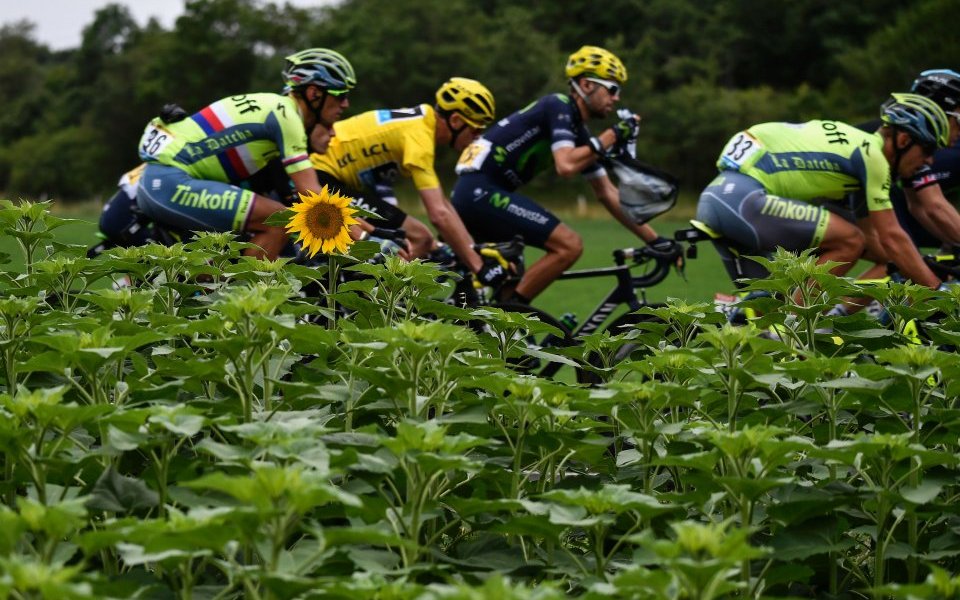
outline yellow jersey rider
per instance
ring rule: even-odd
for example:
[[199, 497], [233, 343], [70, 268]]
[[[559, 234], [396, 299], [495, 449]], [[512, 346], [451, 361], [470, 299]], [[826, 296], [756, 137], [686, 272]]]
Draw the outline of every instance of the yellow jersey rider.
[[435, 105], [422, 104], [407, 108], [373, 110], [339, 122], [335, 125], [335, 136], [325, 154], [312, 154], [311, 159], [321, 184], [328, 184], [356, 197], [358, 205], [376, 212], [383, 218], [372, 223], [389, 228], [401, 227], [406, 231], [412, 257], [425, 257], [435, 245], [434, 237], [426, 226], [397, 207], [392, 189], [399, 178], [411, 178], [417, 190], [432, 224], [462, 262], [475, 273], [484, 284], [494, 285], [507, 275], [494, 261], [486, 261], [472, 249], [473, 240], [444, 193], [434, 166], [435, 148], [447, 145], [460, 153], [494, 120], [495, 108], [494, 97], [486, 87], [472, 79], [453, 77], [442, 85], [435, 94]]

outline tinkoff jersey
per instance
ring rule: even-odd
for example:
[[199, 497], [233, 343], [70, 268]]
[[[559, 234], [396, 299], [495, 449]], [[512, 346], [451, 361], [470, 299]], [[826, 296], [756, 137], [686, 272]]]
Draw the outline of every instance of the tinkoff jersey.
[[890, 199], [890, 168], [882, 152], [883, 140], [879, 134], [866, 132], [841, 122], [824, 120], [814, 120], [802, 124], [786, 123], [767, 123], [756, 125], [735, 135], [726, 145], [717, 162], [718, 169], [738, 171], [760, 182], [769, 194], [804, 201], [819, 199], [835, 201], [843, 200], [853, 193], [864, 196], [869, 211], [893, 209]]
[[311, 154], [310, 159], [314, 169], [330, 174], [351, 189], [373, 191], [379, 186], [392, 187], [399, 176], [411, 177], [418, 190], [437, 188], [441, 186], [434, 167], [436, 114], [431, 106], [422, 104], [413, 108], [373, 110], [338, 122], [334, 125], [335, 134], [325, 154]]
[[139, 146], [140, 158], [146, 162], [178, 167], [196, 179], [232, 183], [240, 182], [262, 169], [271, 160], [279, 158], [288, 175], [310, 168], [305, 128], [296, 103], [291, 97], [268, 93], [258, 93], [233, 96], [217, 101], [191, 116], [175, 123], [167, 124], [156, 118], [147, 125]]
[[[553, 94], [539, 99], [521, 110], [501, 120], [486, 131], [462, 153], [457, 166], [457, 174], [477, 172], [485, 173], [493, 182], [510, 191], [515, 190], [532, 179], [536, 174], [552, 163], [552, 152], [558, 148], [588, 145], [591, 135], [585, 126], [574, 102], [565, 94]], [[607, 174], [599, 164], [595, 163], [583, 169], [582, 173], [589, 178]]]

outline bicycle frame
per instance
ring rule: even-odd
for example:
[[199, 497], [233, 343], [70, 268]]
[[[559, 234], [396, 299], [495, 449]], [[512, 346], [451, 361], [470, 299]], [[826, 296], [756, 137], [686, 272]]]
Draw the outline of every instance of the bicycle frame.
[[[645, 296], [645, 289], [663, 281], [668, 275], [675, 258], [669, 258], [665, 255], [653, 254], [645, 249], [628, 248], [615, 250], [613, 254], [616, 266], [577, 270], [564, 272], [558, 279], [569, 280], [609, 276], [616, 277], [617, 284], [598, 305], [594, 310], [571, 334], [575, 337], [588, 335], [598, 330], [610, 317], [619, 306], [626, 304], [630, 312], [649, 305]], [[656, 262], [652, 272], [639, 276], [632, 276], [631, 269], [652, 260]], [[626, 264], [631, 259], [637, 260], [632, 264]]]

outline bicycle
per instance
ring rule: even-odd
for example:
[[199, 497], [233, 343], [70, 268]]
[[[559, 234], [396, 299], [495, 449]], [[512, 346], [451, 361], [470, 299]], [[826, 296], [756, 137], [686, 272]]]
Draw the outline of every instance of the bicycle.
[[[551, 354], [551, 351], [580, 345], [583, 338], [599, 332], [617, 335], [634, 328], [638, 323], [656, 319], [651, 315], [636, 313], [639, 309], [662, 307], [661, 303], [652, 303], [647, 300], [645, 291], [666, 279], [672, 269], [682, 273], [685, 262], [685, 253], [682, 245], [669, 252], [661, 252], [648, 247], [615, 249], [612, 253], [614, 266], [567, 271], [560, 275], [559, 280], [568, 280], [613, 277], [616, 283], [584, 321], [578, 324], [569, 314], [559, 319], [544, 310], [531, 305], [509, 302], [492, 302], [487, 305], [509, 312], [521, 313], [534, 317], [552, 328], [527, 338], [531, 358], [541, 361], [532, 360], [517, 365], [523, 372], [547, 378], [555, 377], [565, 366], [571, 366], [571, 356]], [[574, 367], [577, 383], [596, 384], [600, 379], [595, 372], [602, 360], [597, 354], [588, 354]], [[613, 358], [614, 363], [626, 358], [636, 346], [625, 343]], [[641, 274], [634, 274], [634, 269], [646, 268]], [[628, 312], [614, 316], [624, 306]]]

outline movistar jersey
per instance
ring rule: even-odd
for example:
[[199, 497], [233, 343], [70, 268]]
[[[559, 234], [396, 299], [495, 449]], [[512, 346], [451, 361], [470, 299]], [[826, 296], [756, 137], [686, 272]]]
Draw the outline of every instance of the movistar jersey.
[[373, 191], [379, 186], [392, 186], [399, 176], [412, 177], [417, 190], [436, 188], [440, 185], [434, 166], [436, 114], [431, 106], [424, 104], [411, 108], [374, 110], [337, 122], [334, 127], [335, 134], [325, 154], [311, 154], [310, 159], [315, 169], [326, 172], [352, 189]]
[[195, 114], [176, 123], [165, 124], [158, 117], [149, 123], [140, 142], [139, 151], [142, 160], [180, 168], [196, 179], [233, 183], [246, 179], [264, 167], [271, 160], [279, 157], [288, 175], [311, 168], [307, 153], [307, 139], [304, 125], [295, 101], [291, 97], [268, 93], [258, 93], [232, 96], [213, 103]]
[[[576, 105], [568, 95], [554, 94], [539, 99], [521, 110], [497, 122], [463, 152], [457, 166], [457, 174], [481, 172], [489, 176], [495, 183], [511, 191], [530, 181], [536, 174], [551, 164], [553, 151], [559, 148], [588, 145], [591, 134], [584, 124]], [[600, 164], [594, 163], [581, 171], [586, 177], [595, 177], [606, 174]]]
[[737, 134], [729, 141], [719, 157], [717, 165], [722, 170], [736, 170], [759, 181], [770, 194], [804, 201], [816, 199], [842, 200], [852, 193], [863, 195], [870, 211], [892, 209], [890, 198], [890, 168], [882, 152], [883, 140], [879, 134], [866, 132], [841, 122], [824, 120], [816, 120], [803, 123], [766, 123], [757, 125]]

